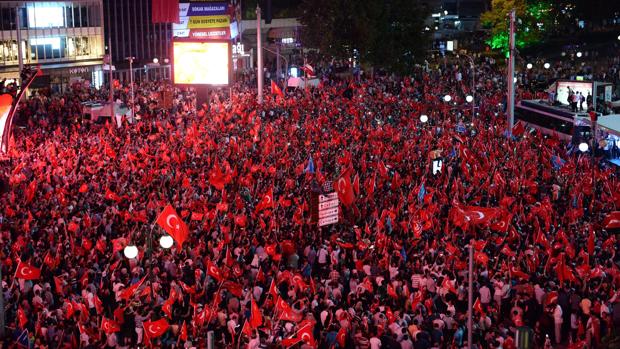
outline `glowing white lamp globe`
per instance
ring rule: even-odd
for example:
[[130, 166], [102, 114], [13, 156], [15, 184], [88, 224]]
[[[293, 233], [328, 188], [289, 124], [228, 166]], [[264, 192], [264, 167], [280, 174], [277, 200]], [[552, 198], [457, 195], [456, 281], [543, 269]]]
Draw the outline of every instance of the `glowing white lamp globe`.
[[588, 151], [589, 147], [587, 143], [583, 142], [581, 143], [580, 143], [578, 147], [581, 152], [585, 152]]
[[449, 95], [445, 95], [444, 97], [444, 101], [446, 102], [450, 102], [452, 99], [453, 98]]
[[154, 58], [153, 61], [154, 64], [156, 64], [160, 61], [159, 60], [158, 58]]
[[136, 246], [132, 245], [129, 245], [125, 247], [123, 251], [126, 258], [131, 259], [133, 259], [137, 257], [138, 253], [138, 249]]
[[550, 67], [550, 63], [545, 63], [544, 66], [545, 69], [549, 69]]
[[428, 120], [428, 116], [424, 114], [423, 113], [420, 117], [420, 121], [423, 123], [426, 123]]
[[528, 68], [526, 69], [532, 69], [533, 67], [534, 66], [530, 63], [528, 63], [526, 67]]
[[165, 249], [167, 249], [171, 248], [174, 242], [173, 238], [169, 235], [162, 235], [160, 239], [160, 246]]
[[582, 57], [582, 52], [577, 52], [576, 55], [579, 59], [580, 58]]
[[469, 103], [473, 102], [474, 99], [473, 96], [469, 95], [467, 96], [466, 97], [466, 101]]

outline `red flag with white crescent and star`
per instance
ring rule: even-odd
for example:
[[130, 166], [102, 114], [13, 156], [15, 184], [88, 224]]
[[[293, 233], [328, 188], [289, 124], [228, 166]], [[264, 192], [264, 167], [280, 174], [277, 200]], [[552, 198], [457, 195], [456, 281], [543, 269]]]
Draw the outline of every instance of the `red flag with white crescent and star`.
[[41, 270], [38, 268], [32, 266], [27, 263], [20, 261], [16, 269], [15, 278], [18, 278], [28, 280], [35, 280], [40, 278]]
[[255, 329], [262, 325], [263, 321], [262, 314], [260, 311], [260, 309], [256, 303], [254, 298], [255, 297], [251, 296], [251, 308], [250, 325]]
[[101, 324], [101, 329], [104, 333], [108, 334], [118, 332], [121, 330], [120, 325], [116, 322], [107, 318], [103, 317]]
[[345, 171], [336, 182], [334, 186], [337, 191], [339, 199], [343, 204], [348, 207], [352, 205], [355, 199], [354, 191], [353, 189], [348, 171]]
[[272, 209], [274, 208], [274, 204], [273, 187], [261, 198], [261, 200], [257, 205], [255, 209], [255, 212], [259, 212], [265, 209], [271, 208]]
[[163, 318], [156, 321], [148, 322], [143, 322], [143, 326], [145, 335], [150, 339], [158, 338], [165, 333], [168, 329], [169, 325], [167, 321]]
[[207, 260], [207, 274], [215, 279], [220, 283], [223, 279], [223, 275], [220, 269], [216, 266], [209, 260]]
[[188, 337], [188, 334], [186, 321], [184, 321], [181, 328], [180, 332], [179, 339], [183, 341], [187, 341]]
[[183, 244], [187, 240], [189, 233], [189, 231], [186, 225], [182, 220], [175, 210], [171, 205], [167, 205], [157, 219], [157, 224], [161, 226], [178, 244], [178, 249], [181, 249]]

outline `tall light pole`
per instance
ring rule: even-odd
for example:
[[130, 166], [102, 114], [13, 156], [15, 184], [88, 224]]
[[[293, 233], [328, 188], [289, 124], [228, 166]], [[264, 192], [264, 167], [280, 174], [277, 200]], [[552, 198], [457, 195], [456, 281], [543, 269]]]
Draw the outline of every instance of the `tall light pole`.
[[0, 259], [0, 339], [5, 337], [5, 318], [4, 299], [4, 291], [3, 291], [1, 283], [2, 279], [2, 262]]
[[131, 105], [132, 119], [135, 118], [134, 111], [135, 111], [134, 106], [134, 100], [135, 96], [134, 91], [133, 72], [133, 65], [132, 65], [135, 58], [136, 57], [126, 57], [126, 58], [129, 62], [130, 73], [130, 77], [131, 97]]
[[472, 122], [476, 114], [475, 113], [476, 106], [475, 97], [475, 62], [472, 56], [471, 56], [464, 54], [462, 55], [466, 57], [469, 59], [471, 65], [472, 73], [472, 86], [471, 90], [472, 102]]
[[512, 9], [510, 13], [510, 22], [509, 45], [509, 59], [507, 79], [508, 92], [507, 99], [508, 131], [507, 129], [509, 135], [512, 135], [512, 129], [514, 125], [514, 116], [515, 94], [515, 84], [514, 80], [515, 60], [515, 26], [516, 14], [515, 9]]
[[263, 85], [264, 81], [263, 74], [263, 56], [262, 47], [261, 20], [261, 10], [259, 5], [257, 1], [256, 13], [257, 29], [257, 85], [258, 90], [257, 101], [260, 106], [263, 102]]

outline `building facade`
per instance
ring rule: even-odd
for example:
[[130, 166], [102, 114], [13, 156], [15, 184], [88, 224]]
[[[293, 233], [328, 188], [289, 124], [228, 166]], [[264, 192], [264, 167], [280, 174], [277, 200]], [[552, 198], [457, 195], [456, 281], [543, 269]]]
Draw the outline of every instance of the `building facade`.
[[69, 0], [65, 1], [0, 1], [0, 79], [19, 79], [20, 57], [23, 65], [36, 65], [41, 67], [43, 74], [32, 86], [36, 88], [50, 87], [54, 92], [61, 92], [74, 82], [81, 81], [88, 81], [96, 86], [101, 84], [103, 80], [102, 66], [105, 47], [103, 37], [103, 13], [102, 0]]
[[172, 25], [163, 23], [152, 23], [152, 0], [103, 0], [103, 10], [105, 21], [105, 44], [112, 47], [112, 62], [116, 68], [115, 77], [123, 81], [129, 81], [129, 66], [128, 57], [135, 57], [132, 67], [135, 81], [148, 79], [169, 78], [169, 63], [171, 56]]

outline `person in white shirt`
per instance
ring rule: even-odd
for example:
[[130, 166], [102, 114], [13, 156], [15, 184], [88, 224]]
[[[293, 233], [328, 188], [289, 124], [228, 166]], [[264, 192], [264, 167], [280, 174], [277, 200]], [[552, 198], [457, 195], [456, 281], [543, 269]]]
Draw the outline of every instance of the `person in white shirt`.
[[557, 304], [553, 312], [554, 323], [555, 327], [555, 338], [556, 344], [560, 344], [561, 342], [561, 333], [563, 321], [563, 316], [562, 318], [563, 313], [561, 308], [559, 304]]
[[491, 293], [489, 288], [485, 283], [480, 289], [479, 291], [480, 295], [480, 302], [484, 309], [488, 306], [491, 301]]
[[372, 336], [369, 341], [370, 347], [370, 349], [380, 349], [382, 344], [381, 340], [375, 335]]

